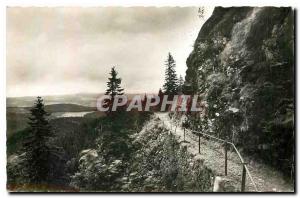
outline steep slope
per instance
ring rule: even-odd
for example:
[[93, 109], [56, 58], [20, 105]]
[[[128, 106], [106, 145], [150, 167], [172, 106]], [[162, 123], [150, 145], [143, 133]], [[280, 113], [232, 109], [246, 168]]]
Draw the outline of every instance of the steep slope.
[[267, 7], [257, 8], [243, 7], [227, 8], [217, 7], [210, 18], [202, 27], [195, 42], [193, 51], [188, 58], [186, 75], [185, 92], [189, 94], [201, 94], [207, 105], [206, 123], [211, 123], [211, 129], [217, 135], [228, 138], [236, 144], [241, 146], [245, 152], [259, 157], [274, 166], [281, 169], [287, 175], [293, 174], [294, 161], [293, 157], [294, 137], [294, 13], [291, 8], [281, 8]]
[[188, 152], [186, 147], [180, 144], [175, 136], [171, 134], [169, 130], [164, 127], [161, 120], [154, 115], [143, 127], [141, 131], [137, 131], [131, 135], [132, 143], [134, 150], [127, 159], [117, 158], [107, 163], [103, 158], [103, 153], [97, 149], [88, 149], [81, 152], [79, 160], [79, 171], [71, 178], [71, 186], [82, 191], [87, 190], [98, 190], [113, 191], [136, 192], [208, 192], [212, 190], [211, 181], [212, 171], [203, 164], [203, 160], [196, 158], [192, 154]]
[[[236, 152], [229, 150], [227, 154], [228, 158], [228, 173], [226, 177], [224, 171], [225, 170], [224, 147], [222, 143], [214, 141], [213, 139], [202, 137], [201, 140], [201, 154], [199, 154], [199, 136], [193, 133], [189, 130], [185, 129], [185, 137], [184, 134], [184, 130], [181, 126], [181, 123], [173, 122], [177, 119], [171, 119], [167, 113], [156, 113], [155, 115], [164, 123], [163, 126], [173, 134], [177, 140], [182, 145], [186, 146], [188, 153], [192, 154], [196, 158], [203, 160], [204, 165], [212, 170], [213, 174], [224, 178], [231, 184], [231, 188], [226, 187], [225, 191], [240, 191], [242, 174], [241, 162]], [[249, 160], [247, 156], [243, 155], [244, 160], [248, 162], [247, 166], [255, 183], [259, 192], [294, 192], [294, 187], [292, 182], [287, 182], [281, 172], [263, 163], [260, 163], [255, 160]], [[252, 192], [256, 190], [248, 175], [246, 176], [246, 186], [245, 190]]]
[[197, 158], [193, 154], [188, 151], [186, 146], [180, 143], [177, 137], [172, 134], [171, 131], [164, 126], [162, 121], [157, 116], [153, 116], [151, 120], [147, 123], [141, 131], [134, 136], [134, 143], [138, 149], [134, 154], [129, 170], [130, 173], [128, 177], [128, 189], [131, 191], [142, 191], [165, 192], [207, 192], [212, 191], [212, 179], [213, 173], [208, 167], [204, 165], [204, 160]]

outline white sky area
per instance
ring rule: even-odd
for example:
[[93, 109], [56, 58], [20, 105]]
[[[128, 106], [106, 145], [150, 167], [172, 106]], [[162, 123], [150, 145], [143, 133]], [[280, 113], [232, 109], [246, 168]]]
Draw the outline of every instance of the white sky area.
[[8, 7], [7, 11], [6, 50], [7, 67], [6, 71], [7, 87], [6, 93], [8, 97], [21, 96], [52, 95], [80, 93], [103, 93], [106, 88], [106, 83], [111, 67], [115, 66], [122, 80], [122, 85], [126, 93], [157, 93], [164, 83], [165, 64], [168, 52], [172, 54], [176, 62], [176, 70], [178, 75], [185, 76], [186, 66], [186, 60], [193, 48], [193, 44], [196, 39], [201, 27], [213, 11], [213, 7], [205, 7], [205, 14], [203, 19], [198, 17], [198, 7], [165, 7], [161, 8], [149, 7], [134, 7], [130, 8], [114, 7], [92, 7], [88, 8], [72, 7], [39, 7], [22, 7]]

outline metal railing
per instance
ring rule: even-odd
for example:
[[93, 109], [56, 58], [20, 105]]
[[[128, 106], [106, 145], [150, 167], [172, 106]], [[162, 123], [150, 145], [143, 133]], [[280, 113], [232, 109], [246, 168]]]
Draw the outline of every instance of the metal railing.
[[[245, 191], [246, 183], [246, 174], [248, 175], [252, 184], [253, 185], [256, 192], [260, 192], [259, 191], [249, 170], [247, 166], [247, 164], [242, 157], [240, 153], [236, 147], [233, 143], [216, 137], [205, 133], [193, 130], [190, 131], [197, 134], [199, 134], [199, 140], [198, 138], [199, 150], [199, 154], [201, 150], [201, 138], [200, 134], [202, 135], [218, 141], [224, 143], [225, 158], [224, 162], [225, 166], [225, 176], [227, 176], [227, 172], [228, 166], [227, 159], [228, 161], [227, 154], [228, 149], [227, 145], [231, 145], [235, 152], [238, 156], [241, 162], [242, 166], [242, 175], [241, 188], [241, 192], [243, 192]], [[184, 141], [185, 139], [185, 134], [186, 129], [184, 127]], [[176, 128], [175, 129], [175, 133], [176, 131], [177, 126], [175, 123]], [[171, 125], [171, 132], [172, 130], [172, 123]], [[163, 123], [164, 125], [164, 120]]]

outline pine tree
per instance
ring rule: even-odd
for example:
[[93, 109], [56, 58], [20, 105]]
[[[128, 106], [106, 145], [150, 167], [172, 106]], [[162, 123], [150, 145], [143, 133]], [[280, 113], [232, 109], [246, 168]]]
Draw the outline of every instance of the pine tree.
[[148, 99], [147, 95], [145, 93], [144, 98], [142, 101], [142, 108], [144, 112], [145, 110], [146, 104]]
[[160, 99], [159, 103], [156, 108], [156, 110], [160, 111], [163, 99], [164, 95], [164, 93], [163, 93], [161, 88], [160, 87], [158, 94], [159, 99]]
[[166, 65], [165, 78], [165, 83], [163, 86], [165, 94], [170, 95], [175, 95], [177, 91], [178, 85], [178, 81], [176, 73], [175, 68], [176, 65], [174, 60], [171, 54], [169, 52], [168, 57], [168, 58], [165, 65]]
[[127, 113], [124, 108], [117, 108], [115, 113], [112, 110], [112, 106], [115, 99], [117, 99], [116, 97], [124, 94], [124, 89], [121, 88], [121, 78], [118, 78], [118, 74], [114, 67], [112, 67], [109, 79], [108, 77], [107, 88], [105, 95], [109, 95], [110, 99], [105, 101], [105, 106], [110, 108], [107, 112], [108, 117], [107, 117], [109, 124], [110, 122], [110, 127], [111, 131], [104, 132], [102, 136], [101, 145], [99, 143], [99, 148], [103, 155], [106, 160], [110, 160], [115, 157], [117, 158], [124, 156], [128, 154], [128, 147], [127, 143], [128, 139], [128, 135], [126, 130], [124, 130], [124, 127], [127, 123], [126, 118], [127, 120]]
[[160, 97], [160, 101], [162, 101], [164, 94], [162, 91], [162, 89], [160, 87], [158, 94], [159, 99]]
[[180, 76], [178, 82], [178, 93], [181, 94], [182, 94], [183, 90], [184, 81], [181, 75]]
[[35, 184], [39, 184], [46, 183], [49, 175], [50, 167], [50, 163], [51, 149], [48, 143], [49, 139], [51, 136], [51, 129], [48, 120], [45, 118], [50, 115], [45, 111], [43, 101], [41, 97], [37, 97], [35, 104], [30, 110], [31, 114], [29, 118], [30, 121], [28, 123], [30, 127], [29, 132], [30, 130], [30, 135], [23, 144], [23, 148], [26, 154], [25, 161], [25, 169], [29, 182]]
[[121, 78], [118, 78], [117, 75], [118, 74], [114, 67], [112, 67], [110, 74], [110, 76], [112, 77], [108, 78], [107, 87], [108, 87], [106, 91], [105, 95], [109, 95], [110, 96], [110, 100], [105, 101], [105, 105], [109, 107], [109, 111], [110, 111], [114, 100], [117, 95], [123, 95], [124, 93], [124, 89], [121, 88]]

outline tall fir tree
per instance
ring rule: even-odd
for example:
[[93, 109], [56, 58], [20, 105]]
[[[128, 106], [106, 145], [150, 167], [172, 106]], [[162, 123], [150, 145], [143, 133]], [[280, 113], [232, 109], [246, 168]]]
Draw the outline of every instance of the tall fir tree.
[[101, 144], [99, 144], [99, 148], [103, 155], [105, 160], [109, 161], [115, 157], [120, 159], [128, 154], [128, 147], [127, 143], [128, 139], [128, 135], [124, 127], [127, 122], [126, 110], [122, 107], [118, 107], [114, 113], [112, 110], [112, 106], [116, 97], [124, 94], [124, 90], [121, 86], [121, 78], [118, 77], [118, 74], [114, 67], [112, 67], [109, 79], [108, 77], [107, 88], [105, 95], [110, 95], [110, 99], [106, 100], [104, 106], [109, 107], [107, 113], [108, 117], [107, 118], [110, 124], [110, 130], [104, 131], [102, 137]]
[[30, 183], [35, 184], [40, 184], [47, 183], [50, 170], [50, 164], [51, 148], [48, 143], [49, 143], [49, 139], [52, 135], [50, 126], [48, 121], [46, 117], [50, 115], [45, 111], [43, 101], [41, 97], [37, 97], [35, 104], [30, 111], [31, 114], [29, 118], [30, 121], [28, 123], [30, 127], [29, 129], [30, 133], [29, 137], [24, 141], [23, 148], [25, 152], [25, 170], [27, 174], [27, 177]]
[[144, 99], [142, 101], [142, 108], [144, 112], [145, 110], [145, 109], [148, 98], [145, 92]]
[[158, 96], [160, 100], [159, 99], [159, 103], [156, 107], [156, 110], [159, 111], [160, 111], [163, 99], [164, 95], [164, 94], [161, 88], [160, 87], [158, 94]]
[[106, 100], [105, 103], [105, 105], [109, 107], [109, 112], [111, 111], [112, 105], [114, 100], [117, 95], [122, 95], [124, 94], [124, 90], [125, 89], [121, 88], [121, 78], [118, 78], [117, 76], [118, 74], [114, 67], [113, 66], [110, 73], [110, 77], [108, 78], [107, 87], [108, 87], [105, 93], [105, 95], [109, 95], [110, 96], [110, 100]]
[[170, 95], [175, 95], [177, 91], [178, 85], [178, 81], [175, 69], [176, 65], [176, 64], [171, 54], [169, 52], [168, 57], [168, 58], [165, 64], [166, 65], [165, 78], [165, 82], [163, 86], [163, 87], [165, 94]]
[[181, 94], [183, 93], [183, 89], [184, 81], [181, 75], [180, 76], [178, 82], [178, 93]]

